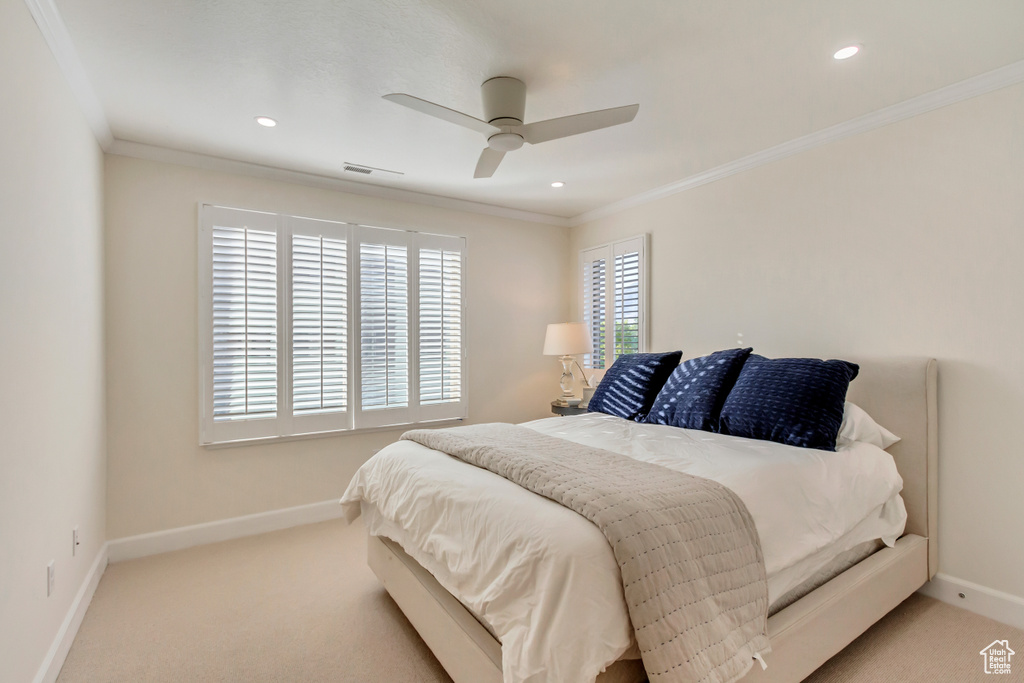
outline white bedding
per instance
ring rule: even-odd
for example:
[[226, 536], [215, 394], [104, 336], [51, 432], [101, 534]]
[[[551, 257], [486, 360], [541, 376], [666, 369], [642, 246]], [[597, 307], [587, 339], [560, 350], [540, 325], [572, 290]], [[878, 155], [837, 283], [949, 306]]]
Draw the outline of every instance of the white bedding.
[[[445, 587], [485, 621], [502, 644], [505, 683], [591, 683], [604, 668], [621, 657], [637, 656], [614, 557], [602, 533], [585, 518], [493, 474], [406, 440], [383, 449], [359, 469], [342, 500], [350, 520], [363, 511], [368, 532], [394, 539]], [[673, 427], [639, 424], [602, 414], [538, 420], [524, 425], [540, 432], [608, 450], [720, 482], [733, 490], [745, 503], [757, 527], [764, 554], [772, 603], [842, 553], [866, 541], [880, 539], [890, 546], [902, 533], [907, 516], [899, 493], [903, 485], [891, 456], [869, 443], [854, 443], [833, 453]]]

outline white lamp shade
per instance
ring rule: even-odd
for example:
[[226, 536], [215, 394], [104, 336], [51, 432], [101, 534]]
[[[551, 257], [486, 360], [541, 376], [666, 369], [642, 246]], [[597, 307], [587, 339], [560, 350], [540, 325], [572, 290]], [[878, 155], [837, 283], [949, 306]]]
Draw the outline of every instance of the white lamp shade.
[[547, 328], [543, 352], [544, 355], [553, 355], [558, 356], [593, 353], [592, 339], [585, 323], [567, 323], [549, 324]]

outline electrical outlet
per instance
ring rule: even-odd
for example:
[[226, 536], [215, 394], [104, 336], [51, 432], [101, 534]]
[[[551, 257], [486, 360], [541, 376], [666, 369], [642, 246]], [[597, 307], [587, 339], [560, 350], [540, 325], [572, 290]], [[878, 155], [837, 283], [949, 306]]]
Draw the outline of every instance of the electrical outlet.
[[52, 560], [47, 566], [47, 597], [52, 595], [55, 589], [55, 561]]
[[79, 531], [78, 526], [75, 526], [72, 531], [73, 531], [72, 538], [73, 543], [72, 548], [72, 555], [75, 556], [77, 555], [77, 550], [80, 544]]

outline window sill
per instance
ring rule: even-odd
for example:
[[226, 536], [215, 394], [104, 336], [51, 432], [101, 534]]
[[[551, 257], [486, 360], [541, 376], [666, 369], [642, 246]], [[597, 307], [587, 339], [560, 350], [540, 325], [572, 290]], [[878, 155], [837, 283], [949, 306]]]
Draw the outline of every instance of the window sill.
[[465, 418], [446, 418], [446, 419], [400, 424], [388, 425], [377, 427], [325, 431], [312, 433], [283, 436], [276, 436], [234, 440], [209, 443], [200, 443], [201, 447], [208, 450], [217, 450], [231, 448], [325, 438], [350, 435], [395, 431], [405, 431], [418, 428], [434, 428], [448, 426], [455, 426], [465, 421]]

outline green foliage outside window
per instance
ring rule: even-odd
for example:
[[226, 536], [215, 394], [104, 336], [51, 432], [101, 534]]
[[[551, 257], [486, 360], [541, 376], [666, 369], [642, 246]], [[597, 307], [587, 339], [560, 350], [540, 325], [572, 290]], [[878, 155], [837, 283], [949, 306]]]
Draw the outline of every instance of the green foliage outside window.
[[628, 319], [623, 321], [618, 321], [615, 326], [615, 356], [631, 353], [635, 353], [639, 351], [639, 323], [637, 319]]
[[[614, 349], [614, 357], [639, 351], [639, 320], [634, 318], [616, 322], [615, 326]], [[596, 369], [605, 369], [604, 346], [606, 320], [602, 320], [592, 331], [594, 344], [594, 352], [591, 356], [590, 366]]]

